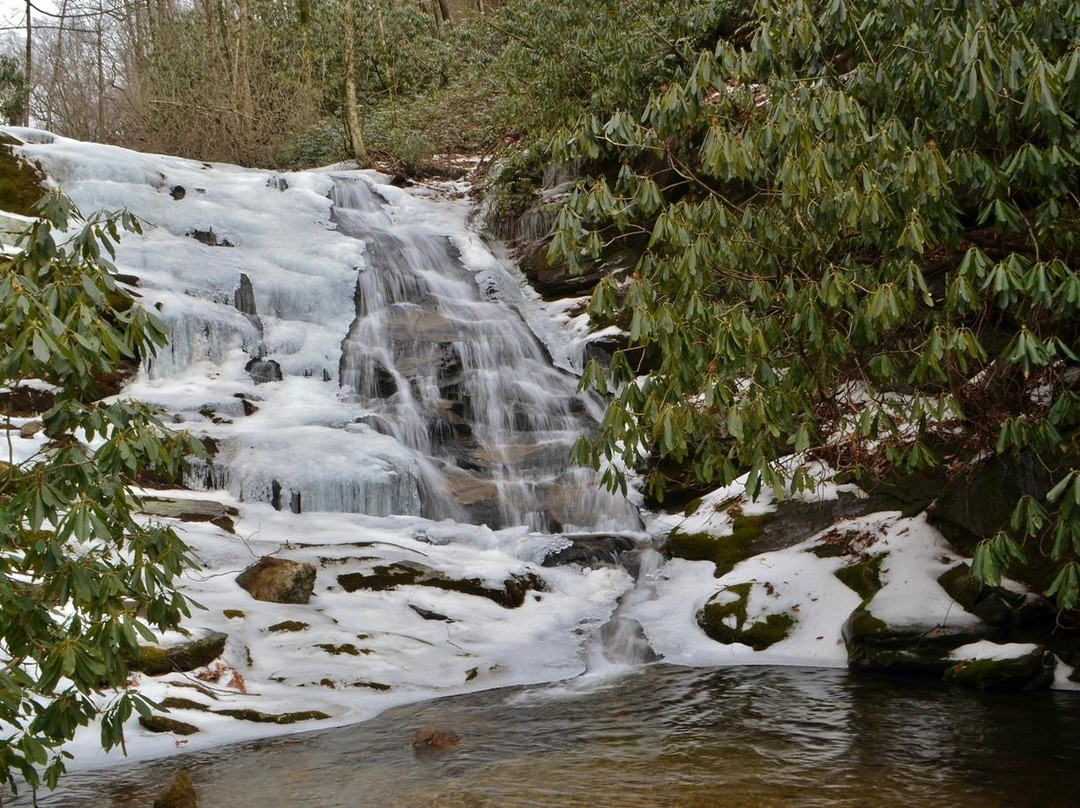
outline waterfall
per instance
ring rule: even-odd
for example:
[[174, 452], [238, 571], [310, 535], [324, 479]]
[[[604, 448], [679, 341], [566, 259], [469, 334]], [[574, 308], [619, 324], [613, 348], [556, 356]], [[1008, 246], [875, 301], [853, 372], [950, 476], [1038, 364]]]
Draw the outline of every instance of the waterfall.
[[594, 472], [570, 465], [569, 450], [579, 435], [593, 432], [601, 403], [577, 390], [577, 379], [553, 367], [543, 347], [513, 307], [480, 293], [476, 280], [448, 238], [427, 226], [395, 221], [373, 187], [363, 178], [337, 179], [333, 192], [334, 220], [341, 231], [366, 243], [366, 266], [359, 272], [355, 293], [356, 316], [341, 346], [339, 378], [343, 393], [372, 411], [374, 427], [414, 452], [419, 472], [423, 516], [500, 526], [524, 525], [541, 532], [626, 529], [639, 526], [636, 510], [623, 499], [600, 489]]

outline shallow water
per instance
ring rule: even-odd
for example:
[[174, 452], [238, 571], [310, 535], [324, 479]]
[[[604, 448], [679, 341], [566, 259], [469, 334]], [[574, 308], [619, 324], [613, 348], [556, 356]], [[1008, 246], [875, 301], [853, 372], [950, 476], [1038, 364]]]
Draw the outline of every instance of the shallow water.
[[[195, 783], [202, 808], [298, 806], [591, 806], [756, 806], [1075, 806], [1080, 804], [1080, 695], [1056, 692], [1004, 694], [951, 689], [934, 682], [853, 676], [843, 671], [788, 668], [685, 669], [656, 664], [607, 680], [582, 678], [557, 685], [489, 691], [395, 708], [362, 725], [234, 746], [127, 767], [71, 774], [58, 792], [39, 801], [42, 806], [149, 806], [178, 769], [187, 769]], [[453, 730], [462, 737], [456, 749], [418, 752], [409, 746], [414, 731], [425, 726]]]

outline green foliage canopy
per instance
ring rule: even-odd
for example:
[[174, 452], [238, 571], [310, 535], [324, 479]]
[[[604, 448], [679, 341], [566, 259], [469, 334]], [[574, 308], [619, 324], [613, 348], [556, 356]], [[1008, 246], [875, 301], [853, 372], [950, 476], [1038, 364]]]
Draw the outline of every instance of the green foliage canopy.
[[[167, 432], [148, 407], [128, 399], [100, 401], [99, 381], [115, 373], [122, 360], [144, 355], [166, 341], [162, 323], [134, 303], [131, 293], [116, 283], [109, 259], [121, 229], [138, 230], [138, 222], [126, 212], [94, 215], [86, 221], [64, 196], [52, 195], [41, 203], [41, 217], [25, 232], [18, 252], [0, 258], [0, 390], [15, 391], [27, 379], [50, 385], [56, 399], [42, 418], [48, 442], [35, 456], [16, 462], [9, 428], [4, 462], [0, 464], [0, 784], [15, 784], [16, 773], [32, 786], [57, 783], [67, 754], [55, 749], [95, 717], [101, 717], [102, 744], [107, 748], [123, 742], [122, 725], [134, 709], [145, 715], [152, 705], [124, 687], [130, 660], [138, 655], [138, 638], [153, 639], [147, 625], [172, 629], [188, 611], [187, 600], [174, 589], [174, 578], [192, 562], [187, 548], [171, 528], [134, 518], [136, 502], [128, 491], [138, 471], [149, 468], [175, 478], [186, 455], [203, 452], [195, 439]], [[57, 233], [71, 227], [66, 240], [58, 242]]]
[[[1049, 589], [1061, 608], [1073, 608], [1080, 593], [1080, 274], [1080, 6], [1071, 0], [933, 3], [921, 0], [758, 0], [752, 23], [698, 56], [687, 79], [660, 87], [641, 112], [632, 108], [582, 126], [565, 152], [614, 167], [582, 186], [561, 213], [551, 253], [577, 267], [612, 241], [647, 233], [649, 246], [628, 283], [602, 282], [590, 303], [593, 315], [628, 319], [631, 342], [656, 353], [659, 369], [641, 379], [621, 356], [606, 370], [590, 364], [583, 383], [615, 392], [598, 438], [578, 445], [578, 459], [595, 464], [618, 457], [625, 466], [637, 466], [648, 451], [692, 465], [701, 483], [726, 483], [748, 470], [752, 493], [767, 485], [780, 493], [813, 485], [809, 466], [778, 463], [785, 454], [826, 459], [836, 468], [853, 466], [904, 473], [944, 463], [967, 463], [988, 453], [1034, 455], [1053, 472], [1056, 484], [1044, 501], [1022, 499], [1007, 530], [980, 543], [974, 561], [975, 574], [992, 581], [1034, 545], [1058, 561], [1058, 575]], [[662, 493], [665, 476], [654, 467], [649, 484]], [[624, 485], [621, 473], [611, 468], [607, 481]]]

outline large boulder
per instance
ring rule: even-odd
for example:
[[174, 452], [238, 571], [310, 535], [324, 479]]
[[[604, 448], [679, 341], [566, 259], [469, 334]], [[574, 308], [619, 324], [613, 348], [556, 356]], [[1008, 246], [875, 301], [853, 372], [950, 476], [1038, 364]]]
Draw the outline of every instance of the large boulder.
[[949, 657], [958, 661], [945, 671], [944, 678], [948, 682], [978, 689], [1017, 689], [1028, 690], [1049, 687], [1054, 679], [1056, 657], [1042, 646], [1033, 644], [1012, 644], [978, 643], [954, 650]]
[[990, 625], [1014, 627], [1035, 626], [1046, 624], [1053, 626], [1056, 617], [1053, 607], [1044, 598], [1004, 587], [987, 584], [973, 578], [969, 564], [961, 562], [950, 568], [937, 579], [944, 590], [966, 610], [974, 614]]
[[308, 604], [313, 591], [317, 573], [313, 565], [276, 557], [264, 556], [240, 573], [236, 579], [237, 583], [257, 600], [276, 603], [299, 604]]
[[842, 633], [847, 649], [850, 668], [855, 669], [934, 674], [941, 674], [956, 662], [949, 657], [953, 650], [967, 644], [997, 637], [997, 632], [983, 621], [962, 620], [954, 624], [933, 624], [918, 621], [892, 624], [873, 614], [866, 601], [849, 616], [842, 628]]

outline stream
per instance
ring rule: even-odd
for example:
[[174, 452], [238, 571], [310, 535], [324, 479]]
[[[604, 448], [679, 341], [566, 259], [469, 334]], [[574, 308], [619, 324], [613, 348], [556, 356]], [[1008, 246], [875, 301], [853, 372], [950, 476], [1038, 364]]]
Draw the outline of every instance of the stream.
[[[798, 551], [787, 596], [801, 623], [773, 660], [824, 667], [702, 667], [768, 659], [706, 638], [694, 613], [717, 589], [714, 564], [663, 558], [634, 501], [604, 491], [596, 473], [568, 460], [575, 439], [595, 433], [604, 402], [577, 389], [580, 341], [467, 226], [468, 203], [456, 188], [402, 190], [374, 172], [299, 172], [285, 176], [128, 152], [55, 138], [30, 151], [85, 209], [127, 205], [155, 227], [124, 241], [117, 261], [170, 330], [170, 345], [148, 361], [126, 390], [214, 447], [208, 462], [194, 463], [178, 499], [208, 498], [232, 515], [224, 524], [185, 522], [184, 535], [203, 566], [180, 583], [199, 604], [191, 627], [228, 635], [213, 689], [179, 671], [139, 680], [140, 691], [153, 700], [174, 699], [172, 717], [191, 724], [185, 737], [128, 722], [129, 762], [104, 757], [93, 726], [73, 742], [77, 767], [40, 806], [150, 806], [179, 769], [190, 772], [203, 808], [298, 806], [870, 806], [1076, 806], [1080, 755], [1080, 698], [1068, 693], [979, 693], [926, 681], [854, 676], [833, 667], [845, 661], [839, 626], [859, 601], [835, 576], [829, 560]], [[264, 554], [310, 565], [318, 577], [302, 603], [256, 601], [235, 582], [238, 573]], [[413, 732], [428, 727], [458, 733], [461, 742], [444, 749], [413, 749]], [[276, 719], [300, 709], [322, 715], [302, 727], [235, 717], [248, 711]], [[3, 805], [33, 805], [25, 793]], [[914, 532], [897, 545], [919, 548]]]
[[[56, 793], [39, 800], [40, 806], [146, 808], [179, 770], [189, 771], [204, 808], [394, 806], [734, 806], [1045, 806], [1076, 806], [1080, 754], [1080, 697], [1059, 693], [984, 693], [946, 688], [929, 681], [851, 675], [843, 671], [788, 668], [687, 669], [660, 664], [616, 677], [585, 677], [554, 685], [486, 691], [395, 708], [362, 725], [243, 744], [131, 766], [70, 774]], [[462, 736], [456, 748], [417, 751], [409, 746], [414, 731], [426, 726], [451, 730]], [[30, 805], [28, 797], [4, 804]]]

